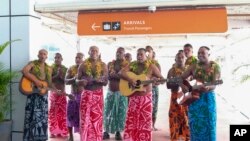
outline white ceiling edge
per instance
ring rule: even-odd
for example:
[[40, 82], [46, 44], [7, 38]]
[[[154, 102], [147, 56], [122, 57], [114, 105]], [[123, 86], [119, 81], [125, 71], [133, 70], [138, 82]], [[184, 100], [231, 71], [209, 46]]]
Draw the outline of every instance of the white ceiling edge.
[[[250, 4], [250, 0], [205, 0], [201, 2], [197, 0], [184, 1], [184, 0], [172, 1], [172, 5], [167, 2], [169, 5], [173, 6], [173, 5], [185, 7], [185, 3], [190, 6], [198, 5], [202, 5], [205, 7], [213, 7], [213, 5], [219, 5], [219, 3], [223, 5], [227, 5], [227, 10], [231, 14], [228, 18], [228, 31], [224, 33], [202, 33], [180, 34], [158, 34], [136, 35], [102, 35], [84, 36], [80, 36], [81, 40], [90, 40], [90, 42], [99, 42], [106, 45], [116, 47], [122, 46], [131, 51], [135, 51], [139, 47], [144, 47], [147, 45], [151, 45], [163, 53], [165, 48], [169, 48], [166, 51], [170, 49], [176, 50], [176, 48], [180, 48], [186, 43], [190, 43], [197, 47], [202, 45], [206, 45], [210, 47], [219, 48], [215, 50], [217, 51], [226, 46], [232, 46], [240, 43], [250, 39], [250, 23], [249, 25], [250, 17], [249, 8]], [[61, 8], [59, 3], [53, 3], [56, 5], [44, 3], [45, 8], [57, 8], [51, 11], [47, 11], [50, 9], [44, 9], [41, 14], [49, 14], [48, 18], [51, 18], [58, 21], [55, 23], [52, 21], [47, 24], [49, 28], [63, 32], [71, 34], [76, 34], [76, 22], [77, 12], [71, 12], [74, 14], [67, 14], [67, 10], [72, 11], [77, 11], [77, 6], [80, 8], [85, 8], [77, 3], [72, 2], [66, 2]], [[99, 4], [102, 2], [87, 2], [82, 1], [81, 4], [89, 8], [96, 9], [108, 9], [106, 4]], [[142, 3], [138, 4], [138, 1], [134, 2], [127, 0], [130, 5], [122, 4], [121, 1], [115, 1], [118, 3], [113, 5], [116, 8], [127, 6], [130, 8], [134, 8], [130, 4], [137, 3], [136, 6], [143, 6], [143, 4], [147, 5], [147, 3]], [[56, 13], [58, 9], [65, 14]], [[60, 23], [67, 27], [66, 29], [61, 26]], [[161, 3], [160, 6], [168, 6]], [[91, 10], [89, 9], [80, 9], [82, 10]], [[76, 3], [76, 7], [73, 7]], [[71, 27], [73, 29], [67, 29]], [[35, 5], [38, 6], [39, 4]], [[238, 6], [243, 5], [245, 6]]]
[[220, 6], [241, 5], [249, 5], [250, 1], [248, 0], [196, 0], [174, 0], [170, 1], [164, 0], [154, 0], [148, 1], [142, 0], [138, 1], [130, 0], [110, 1], [79, 1], [81, 0], [75, 1], [67, 1], [62, 1], [51, 2], [45, 1], [37, 1], [35, 4], [35, 11], [43, 13], [58, 12], [68, 12], [72, 11], [89, 10], [100, 10], [111, 9], [142, 8], [147, 8], [148, 6], [165, 7], [174, 7], [201, 6], [215, 6], [219, 5]]

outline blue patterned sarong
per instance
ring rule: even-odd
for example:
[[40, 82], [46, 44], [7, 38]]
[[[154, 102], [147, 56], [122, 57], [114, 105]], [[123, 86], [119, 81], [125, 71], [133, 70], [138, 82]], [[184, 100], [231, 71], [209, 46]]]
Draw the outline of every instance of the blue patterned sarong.
[[200, 99], [191, 104], [188, 109], [189, 126], [190, 128], [191, 141], [216, 141], [216, 108], [215, 95], [214, 91], [209, 91], [211, 92], [203, 93], [200, 95]]

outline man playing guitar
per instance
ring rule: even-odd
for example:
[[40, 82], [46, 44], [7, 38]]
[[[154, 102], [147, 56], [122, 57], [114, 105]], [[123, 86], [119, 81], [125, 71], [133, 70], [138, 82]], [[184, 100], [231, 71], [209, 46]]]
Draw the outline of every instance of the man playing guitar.
[[[126, 120], [125, 127], [124, 136], [124, 140], [148, 140], [148, 141], [152, 140], [151, 132], [152, 130], [152, 84], [147, 84], [149, 85], [144, 85], [144, 91], [137, 91], [132, 94], [129, 98], [129, 102]], [[136, 86], [137, 84], [136, 80], [128, 76], [128, 72], [130, 71], [136, 74], [137, 75], [144, 74], [146, 75], [148, 79], [150, 79], [154, 76], [158, 79], [163, 79], [163, 77], [160, 72], [158, 68], [153, 64], [150, 63], [147, 58], [146, 53], [146, 49], [140, 47], [137, 51], [137, 61], [134, 61], [129, 64], [129, 66], [121, 70], [121, 78], [127, 80], [130, 84], [132, 86]], [[147, 107], [148, 108], [143, 108], [143, 107]]]
[[[47, 134], [48, 122], [48, 95], [46, 94], [42, 94], [44, 95], [39, 94], [39, 91], [34, 91], [33, 93], [27, 96], [27, 100], [25, 110], [24, 126], [23, 141], [38, 140], [42, 141], [46, 141], [48, 136]], [[51, 83], [51, 77], [52, 71], [51, 69], [45, 62], [47, 58], [48, 53], [45, 49], [41, 49], [38, 53], [38, 60], [35, 60], [30, 62], [23, 68], [22, 72], [24, 76], [25, 77], [33, 82], [35, 86], [39, 89], [44, 87], [42, 81], [44, 81], [48, 83], [49, 87], [53, 87]]]
[[[213, 83], [220, 79], [220, 66], [215, 62], [210, 60], [209, 58], [210, 54], [209, 52], [209, 48], [205, 46], [201, 46], [198, 51], [198, 63], [192, 65], [181, 75], [182, 79], [185, 79], [191, 76], [198, 82], [200, 82], [204, 84], [198, 89], [198, 93], [200, 96], [200, 98], [189, 105], [188, 110], [188, 114], [189, 124], [190, 130], [191, 140], [204, 140], [215, 141], [216, 139], [216, 104], [215, 93], [214, 91], [216, 87], [216, 85], [205, 85], [204, 83]], [[196, 127], [201, 127], [199, 128]], [[206, 133], [204, 134], [201, 133]]]

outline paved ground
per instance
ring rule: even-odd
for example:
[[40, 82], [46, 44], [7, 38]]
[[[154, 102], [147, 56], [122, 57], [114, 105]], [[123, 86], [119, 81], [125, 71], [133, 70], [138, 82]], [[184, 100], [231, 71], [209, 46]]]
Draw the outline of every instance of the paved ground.
[[[217, 140], [220, 141], [229, 141], [229, 125], [232, 124], [250, 124], [250, 119], [246, 116], [244, 116], [244, 112], [240, 110], [239, 110], [222, 95], [218, 94], [216, 98], [217, 102]], [[169, 100], [170, 98], [169, 91], [166, 90], [165, 85], [160, 87], [159, 107], [158, 118], [156, 123], [156, 127], [160, 130], [158, 131], [153, 131], [153, 141], [166, 141], [170, 140], [169, 137], [169, 128], [168, 130], [169, 125], [168, 120]], [[66, 139], [58, 138], [54, 139], [50, 139], [49, 141], [66, 141]], [[80, 141], [79, 136], [78, 134], [75, 134], [75, 141]], [[111, 139], [106, 141], [114, 141], [114, 135], [111, 135]], [[218, 89], [219, 92], [222, 92], [222, 89]]]

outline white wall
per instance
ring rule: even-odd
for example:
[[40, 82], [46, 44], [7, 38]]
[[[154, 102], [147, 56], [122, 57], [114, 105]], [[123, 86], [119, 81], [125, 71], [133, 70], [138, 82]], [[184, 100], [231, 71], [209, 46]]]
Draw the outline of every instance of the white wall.
[[12, 46], [7, 48], [0, 57], [0, 61], [4, 62], [6, 69], [10, 68], [13, 70], [19, 71], [19, 76], [11, 85], [11, 90], [12, 100], [14, 103], [12, 106], [14, 110], [12, 111], [11, 116], [13, 121], [12, 136], [12, 141], [18, 141], [22, 140], [22, 136], [24, 119], [24, 112], [26, 101], [26, 97], [20, 93], [18, 88], [21, 75], [20, 71], [28, 62], [32, 60], [37, 59], [38, 50], [42, 48], [47, 48], [49, 52], [49, 58], [48, 63], [52, 64], [54, 60], [54, 53], [58, 52], [62, 53], [64, 59], [63, 63], [67, 66], [74, 65], [75, 55], [78, 50], [76, 48], [76, 37], [66, 34], [61, 33], [57, 31], [53, 31], [47, 28], [42, 26], [40, 18], [38, 14], [33, 11], [34, 7], [34, 0], [23, 0], [25, 1], [13, 0], [11, 2], [11, 15], [10, 17], [9, 0], [2, 0], [0, 3], [0, 24], [1, 22], [0, 31], [0, 43], [4, 43], [6, 41], [17, 39], [21, 39], [21, 41], [15, 42], [10, 45]]

